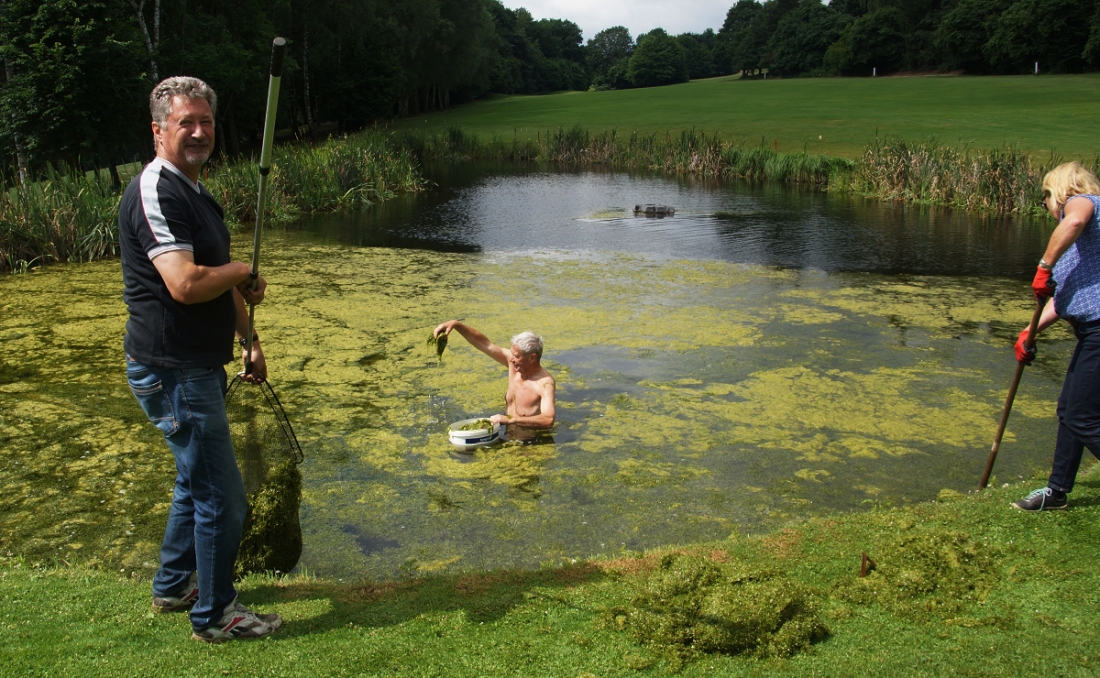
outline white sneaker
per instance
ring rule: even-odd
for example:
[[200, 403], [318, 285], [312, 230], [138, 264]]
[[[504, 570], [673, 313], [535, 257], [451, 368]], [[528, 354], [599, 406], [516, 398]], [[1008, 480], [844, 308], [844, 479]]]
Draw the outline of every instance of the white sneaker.
[[235, 599], [226, 607], [222, 618], [215, 624], [205, 629], [193, 631], [192, 639], [210, 643], [219, 643], [234, 639], [249, 639], [260, 638], [271, 634], [282, 626], [282, 621], [278, 614], [258, 614], [239, 605]]
[[193, 572], [184, 586], [175, 596], [158, 597], [154, 596], [152, 602], [152, 608], [154, 612], [163, 613], [182, 611], [192, 607], [198, 598], [197, 572]]

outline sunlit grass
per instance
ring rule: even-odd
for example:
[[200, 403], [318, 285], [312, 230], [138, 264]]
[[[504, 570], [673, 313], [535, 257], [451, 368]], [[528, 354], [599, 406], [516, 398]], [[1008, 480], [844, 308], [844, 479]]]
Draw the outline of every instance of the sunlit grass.
[[453, 126], [487, 139], [535, 141], [558, 129], [578, 126], [593, 133], [616, 130], [620, 136], [677, 134], [693, 128], [745, 146], [767, 145], [783, 153], [803, 152], [857, 159], [875, 137], [898, 137], [917, 144], [932, 141], [983, 149], [1017, 145], [1038, 159], [1054, 153], [1070, 159], [1091, 160], [1100, 154], [1100, 138], [1096, 134], [1096, 95], [1100, 74], [1050, 76], [831, 78], [738, 81], [735, 77], [721, 77], [665, 87], [603, 92], [573, 92], [535, 96], [500, 96], [393, 123], [390, 129], [438, 134]]
[[[528, 571], [504, 570], [418, 577], [384, 584], [348, 584], [301, 575], [285, 579], [250, 576], [239, 587], [243, 604], [284, 616], [285, 628], [272, 638], [213, 647], [190, 641], [187, 615], [156, 615], [149, 611], [149, 582], [126, 571], [36, 567], [17, 558], [0, 558], [0, 665], [5, 675], [96, 676], [193, 676], [226, 674], [320, 676], [618, 676], [659, 675], [815, 676], [1094, 675], [1100, 666], [1094, 608], [1100, 577], [1087, 564], [1100, 557], [1100, 479], [1088, 472], [1072, 496], [1071, 511], [1031, 515], [1012, 510], [1007, 504], [1031, 487], [1030, 481], [969, 496], [945, 493], [940, 502], [808, 521], [766, 536], [743, 538]], [[642, 643], [618, 613], [652, 597], [651, 576], [661, 565], [661, 555], [685, 551], [716, 563], [746, 563], [790, 578], [811, 594], [829, 636], [787, 659], [717, 654], [688, 655], [685, 665], [659, 645]], [[953, 562], [950, 544], [960, 542], [983, 562], [975, 595], [959, 595], [966, 582], [939, 589], [932, 580], [917, 578], [914, 562], [898, 556], [907, 539], [923, 539], [945, 556], [920, 565], [921, 571], [947, 578], [973, 573], [963, 563]], [[878, 564], [866, 580], [858, 577], [864, 551]]]

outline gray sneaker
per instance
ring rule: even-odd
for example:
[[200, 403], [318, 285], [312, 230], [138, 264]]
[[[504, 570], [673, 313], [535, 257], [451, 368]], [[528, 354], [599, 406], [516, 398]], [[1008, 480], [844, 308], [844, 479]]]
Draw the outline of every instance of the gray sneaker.
[[197, 573], [193, 571], [187, 583], [184, 587], [177, 595], [161, 597], [154, 596], [152, 602], [152, 608], [154, 612], [165, 613], [182, 611], [191, 608], [197, 600], [198, 596]]
[[1034, 491], [1024, 498], [1013, 503], [1012, 506], [1017, 509], [1027, 511], [1038, 511], [1063, 510], [1067, 508], [1068, 504], [1068, 499], [1063, 492], [1061, 498], [1055, 498], [1052, 488], [1046, 487]]
[[210, 643], [220, 643], [234, 639], [249, 639], [260, 638], [271, 634], [282, 626], [282, 621], [278, 614], [258, 614], [239, 605], [235, 599], [226, 607], [222, 618], [215, 624], [204, 629], [194, 629], [192, 639]]

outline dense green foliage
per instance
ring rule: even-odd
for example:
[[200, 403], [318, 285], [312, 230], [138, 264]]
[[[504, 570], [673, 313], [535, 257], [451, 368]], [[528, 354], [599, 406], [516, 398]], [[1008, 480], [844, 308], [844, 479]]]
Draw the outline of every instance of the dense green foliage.
[[751, 76], [765, 69], [776, 75], [882, 75], [900, 71], [947, 71], [961, 69], [973, 74], [1017, 74], [1033, 72], [1037, 61], [1042, 72], [1073, 73], [1100, 68], [1100, 5], [1091, 0], [834, 0], [826, 5], [820, 0], [739, 0], [730, 10], [716, 38], [715, 62], [718, 73], [742, 71]]
[[249, 0], [234, 2], [169, 0], [5, 0], [0, 3], [0, 49], [4, 70], [0, 83], [0, 164], [14, 181], [37, 177], [47, 165], [108, 169], [152, 155], [145, 96], [160, 78], [184, 73], [204, 78], [219, 93], [217, 149], [228, 158], [255, 148], [263, 118], [266, 67], [272, 36], [284, 35], [290, 42], [277, 125], [288, 135], [317, 142], [329, 134], [353, 131], [394, 118], [414, 118], [491, 94], [533, 94], [567, 90], [603, 90], [658, 86], [740, 72], [745, 77], [820, 75], [865, 76], [897, 72], [965, 70], [970, 73], [1013, 74], [1034, 72], [1075, 73], [1100, 68], [1100, 2], [1096, 0], [833, 0], [736, 0], [721, 27], [673, 36], [658, 28], [634, 37], [622, 25], [604, 29], [585, 42], [580, 28], [569, 19], [535, 19], [526, 9], [509, 9], [498, 0]]
[[218, 93], [218, 150], [228, 158], [255, 146], [262, 123], [271, 39], [280, 34], [289, 40], [277, 126], [316, 142], [327, 132], [358, 129], [375, 121], [436, 110], [489, 93], [532, 93], [563, 89], [588, 89], [589, 77], [580, 29], [573, 22], [557, 19], [534, 20], [526, 10], [508, 10], [496, 0], [254, 0], [227, 3], [204, 0], [115, 0], [8, 0], [0, 3], [0, 54], [5, 62], [0, 94], [0, 164], [34, 178], [48, 165], [107, 168], [152, 156], [147, 99], [151, 87], [162, 78], [183, 73], [204, 78]]

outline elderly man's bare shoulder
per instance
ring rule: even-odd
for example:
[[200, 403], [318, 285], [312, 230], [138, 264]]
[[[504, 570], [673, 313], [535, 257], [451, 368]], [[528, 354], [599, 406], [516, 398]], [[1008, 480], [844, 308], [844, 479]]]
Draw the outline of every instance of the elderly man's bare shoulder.
[[545, 369], [541, 369], [539, 373], [533, 375], [531, 380], [536, 382], [541, 386], [556, 386], [556, 379]]

